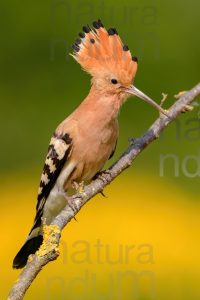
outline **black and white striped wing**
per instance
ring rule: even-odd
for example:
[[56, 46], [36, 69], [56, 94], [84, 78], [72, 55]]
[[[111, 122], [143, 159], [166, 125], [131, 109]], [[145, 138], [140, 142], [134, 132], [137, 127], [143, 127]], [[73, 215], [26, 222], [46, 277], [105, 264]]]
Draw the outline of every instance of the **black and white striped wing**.
[[71, 154], [72, 148], [72, 140], [68, 134], [57, 134], [55, 133], [51, 139], [43, 170], [40, 183], [38, 194], [36, 210], [37, 210], [37, 214], [36, 214], [34, 227], [32, 230], [37, 227], [41, 225], [41, 218], [44, 205], [48, 197], [50, 192], [55, 184], [58, 177], [65, 163], [69, 158]]
[[25, 266], [27, 262], [29, 255], [35, 253], [39, 248], [43, 241], [43, 237], [40, 232], [40, 228], [42, 221], [43, 210], [46, 200], [58, 177], [65, 163], [69, 158], [72, 150], [72, 140], [68, 134], [54, 134], [50, 142], [46, 159], [43, 171], [41, 178], [40, 186], [38, 195], [37, 210], [36, 215], [33, 226], [26, 241], [15, 257], [13, 263], [13, 268], [21, 268]]

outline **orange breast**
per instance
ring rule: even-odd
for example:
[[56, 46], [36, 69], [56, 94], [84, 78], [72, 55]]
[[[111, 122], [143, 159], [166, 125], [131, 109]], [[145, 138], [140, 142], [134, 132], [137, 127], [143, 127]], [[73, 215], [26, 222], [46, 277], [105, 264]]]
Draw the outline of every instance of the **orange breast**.
[[115, 148], [118, 136], [118, 125], [117, 120], [112, 120], [114, 121], [108, 123], [103, 126], [96, 126], [96, 128], [88, 129], [86, 127], [80, 128], [80, 132], [79, 132], [77, 140], [74, 140], [74, 147], [72, 153], [71, 159], [77, 161], [78, 161], [76, 169], [72, 175], [71, 180], [80, 181], [88, 181], [92, 179], [95, 175], [97, 173], [101, 170], [106, 162], [109, 158]]

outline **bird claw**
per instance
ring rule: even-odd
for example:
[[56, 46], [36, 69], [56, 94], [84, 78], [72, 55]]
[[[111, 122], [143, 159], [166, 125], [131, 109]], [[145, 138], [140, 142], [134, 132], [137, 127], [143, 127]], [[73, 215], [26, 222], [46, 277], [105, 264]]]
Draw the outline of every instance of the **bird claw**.
[[76, 190], [76, 192], [81, 194], [82, 193], [84, 192], [84, 181], [83, 181], [79, 183], [78, 183], [75, 181], [73, 181], [72, 184], [72, 188]]
[[[72, 210], [74, 213], [75, 215], [79, 210], [79, 209], [74, 200], [73, 197], [71, 197], [67, 199], [67, 202], [69, 206]], [[77, 221], [75, 217], [73, 218]]]
[[107, 197], [104, 193], [103, 191], [98, 192], [104, 197]]
[[104, 184], [106, 184], [111, 177], [111, 173], [110, 170], [105, 170], [100, 172], [99, 172], [95, 175], [95, 179], [99, 179], [103, 181]]

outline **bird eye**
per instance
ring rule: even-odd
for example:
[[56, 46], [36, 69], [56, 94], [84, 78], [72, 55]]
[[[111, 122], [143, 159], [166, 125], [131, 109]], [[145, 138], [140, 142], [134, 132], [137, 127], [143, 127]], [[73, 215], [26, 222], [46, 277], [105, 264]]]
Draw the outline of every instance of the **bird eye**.
[[115, 79], [111, 79], [111, 83], [113, 84], [117, 84], [119, 82]]

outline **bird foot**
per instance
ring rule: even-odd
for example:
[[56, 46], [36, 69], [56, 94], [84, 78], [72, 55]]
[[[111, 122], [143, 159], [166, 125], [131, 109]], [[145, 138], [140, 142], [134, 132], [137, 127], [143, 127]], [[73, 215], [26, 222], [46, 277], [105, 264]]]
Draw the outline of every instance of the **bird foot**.
[[72, 188], [76, 190], [76, 192], [81, 194], [82, 193], [84, 192], [84, 181], [83, 181], [79, 183], [78, 183], [75, 181], [73, 181], [72, 184]]
[[[70, 197], [67, 201], [68, 204], [71, 209], [73, 210], [74, 214], [78, 214], [77, 213], [79, 210], [79, 208], [73, 198], [74, 197]], [[73, 218], [77, 221], [75, 217]]]
[[93, 179], [98, 179], [102, 180], [104, 184], [108, 183], [112, 177], [111, 172], [110, 170], [103, 170], [105, 171], [101, 171], [96, 174]]
[[107, 197], [103, 190], [99, 192], [103, 197]]
[[[101, 180], [100, 176], [101, 177], [102, 172], [98, 172], [93, 178], [92, 180], [94, 180], [100, 178]], [[107, 197], [104, 192], [103, 190], [99, 192], [103, 197]]]

